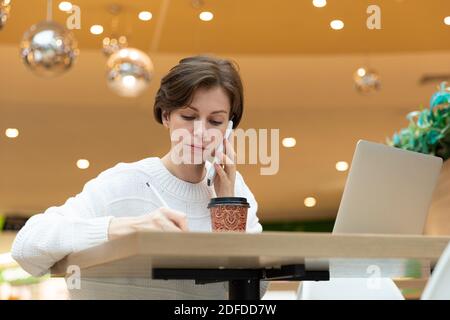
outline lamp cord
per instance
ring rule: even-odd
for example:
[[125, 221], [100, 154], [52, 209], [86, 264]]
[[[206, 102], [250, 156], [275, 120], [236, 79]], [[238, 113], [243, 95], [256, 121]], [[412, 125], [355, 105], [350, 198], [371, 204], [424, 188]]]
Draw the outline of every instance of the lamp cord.
[[51, 21], [52, 19], [52, 2], [54, 1], [50, 0], [47, 0], [47, 21]]

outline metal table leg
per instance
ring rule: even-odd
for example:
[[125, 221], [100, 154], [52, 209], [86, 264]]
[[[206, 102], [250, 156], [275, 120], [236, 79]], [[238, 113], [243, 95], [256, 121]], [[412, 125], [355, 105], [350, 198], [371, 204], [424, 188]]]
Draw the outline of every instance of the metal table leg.
[[260, 300], [260, 280], [273, 281], [290, 281], [299, 280], [306, 281], [310, 280], [315, 281], [325, 281], [329, 280], [329, 271], [306, 271], [303, 264], [296, 265], [286, 265], [279, 268], [241, 269], [223, 269], [169, 268], [153, 268], [152, 273], [153, 279], [177, 280], [190, 279], [195, 280], [195, 284], [202, 284], [229, 281], [229, 300]]
[[260, 279], [253, 279], [251, 280], [232, 280], [228, 281], [229, 285], [229, 300], [260, 300]]

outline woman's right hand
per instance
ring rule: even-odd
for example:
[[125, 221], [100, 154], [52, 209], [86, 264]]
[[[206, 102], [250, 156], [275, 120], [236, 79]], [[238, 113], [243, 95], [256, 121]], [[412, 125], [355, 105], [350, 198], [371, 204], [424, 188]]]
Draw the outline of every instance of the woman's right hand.
[[148, 214], [134, 217], [116, 217], [111, 219], [108, 230], [108, 240], [112, 240], [122, 236], [130, 234], [139, 231], [173, 231], [177, 232], [184, 231], [188, 231], [186, 214], [180, 211], [175, 210], [163, 207], [161, 207]]

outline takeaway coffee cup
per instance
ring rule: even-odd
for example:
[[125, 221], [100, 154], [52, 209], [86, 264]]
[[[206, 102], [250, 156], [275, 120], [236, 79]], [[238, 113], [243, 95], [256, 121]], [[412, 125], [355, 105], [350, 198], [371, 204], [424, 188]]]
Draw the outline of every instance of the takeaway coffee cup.
[[208, 207], [210, 209], [212, 226], [212, 231], [238, 231], [245, 232], [246, 228], [247, 217], [248, 209], [250, 206], [245, 197], [217, 197], [210, 200]]

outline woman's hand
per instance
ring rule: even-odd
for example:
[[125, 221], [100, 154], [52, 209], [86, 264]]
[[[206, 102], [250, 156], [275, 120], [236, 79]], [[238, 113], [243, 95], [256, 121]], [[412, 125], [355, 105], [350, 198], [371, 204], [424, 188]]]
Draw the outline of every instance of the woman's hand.
[[184, 231], [188, 231], [186, 215], [185, 213], [175, 210], [163, 207], [161, 207], [151, 212], [151, 213], [135, 217], [122, 217], [112, 218], [108, 230], [108, 240], [112, 240], [121, 236], [127, 235], [139, 231], [173, 231], [177, 232]]
[[219, 160], [220, 164], [216, 163], [215, 165], [216, 175], [214, 179], [214, 186], [217, 197], [234, 197], [234, 191], [236, 172], [236, 158], [235, 153], [231, 144], [227, 139], [224, 139], [224, 147], [225, 153], [217, 153], [216, 156]]

